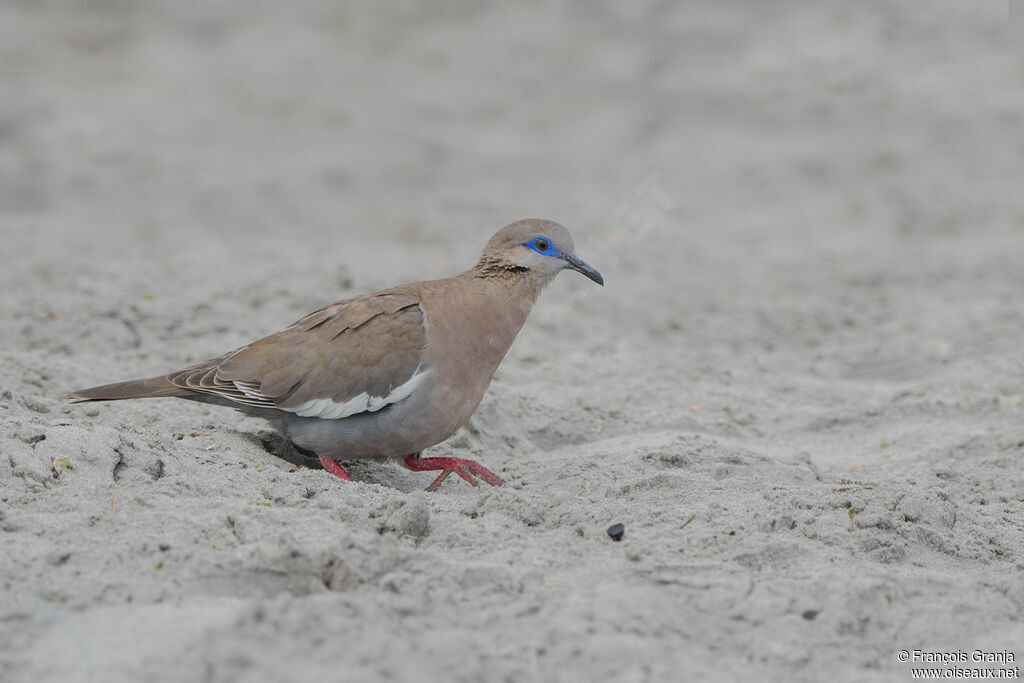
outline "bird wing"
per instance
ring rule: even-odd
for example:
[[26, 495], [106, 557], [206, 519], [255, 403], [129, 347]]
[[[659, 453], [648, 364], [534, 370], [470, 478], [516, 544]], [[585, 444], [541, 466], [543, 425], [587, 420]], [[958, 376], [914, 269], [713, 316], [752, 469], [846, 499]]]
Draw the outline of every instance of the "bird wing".
[[420, 363], [426, 343], [426, 320], [418, 298], [408, 293], [385, 292], [362, 296], [330, 305], [306, 316], [287, 328], [224, 356], [168, 375], [167, 379], [175, 386], [196, 392], [215, 395], [246, 406], [285, 410], [302, 416], [337, 419], [363, 412], [373, 412], [409, 396], [427, 373]]

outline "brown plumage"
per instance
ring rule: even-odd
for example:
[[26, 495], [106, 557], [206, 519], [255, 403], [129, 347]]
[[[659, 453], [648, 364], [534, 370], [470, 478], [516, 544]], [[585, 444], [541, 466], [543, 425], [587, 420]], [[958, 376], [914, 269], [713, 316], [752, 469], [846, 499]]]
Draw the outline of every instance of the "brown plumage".
[[475, 485], [474, 474], [496, 485], [501, 479], [475, 462], [452, 458], [419, 458], [420, 451], [451, 436], [468, 421], [542, 289], [561, 269], [572, 268], [603, 285], [600, 274], [575, 256], [571, 235], [559, 223], [531, 218], [508, 225], [491, 238], [474, 268], [450, 278], [412, 283], [334, 303], [308, 315], [287, 328], [227, 354], [161, 376], [100, 386], [68, 393], [67, 398], [88, 401], [157, 397], [178, 397], [226, 405], [269, 419], [296, 444], [316, 452], [327, 469], [344, 479], [349, 477], [333, 458], [406, 457], [405, 465], [413, 470], [442, 469], [442, 473], [429, 488], [435, 489], [451, 471]]

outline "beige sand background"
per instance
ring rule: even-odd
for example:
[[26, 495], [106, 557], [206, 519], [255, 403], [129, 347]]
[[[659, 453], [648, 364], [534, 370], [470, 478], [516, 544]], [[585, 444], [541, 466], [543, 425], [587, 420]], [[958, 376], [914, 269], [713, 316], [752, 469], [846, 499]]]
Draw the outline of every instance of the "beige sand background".
[[[911, 680], [898, 650], [1004, 650], [1024, 659], [1024, 306], [1024, 71], [1004, 2], [528, 2], [502, 8], [475, 3], [24, 1], [7, 0], [0, 10], [0, 681], [442, 681]], [[475, 489], [454, 479], [434, 495], [421, 492], [432, 477], [387, 464], [353, 464], [354, 486], [307, 466], [261, 422], [223, 409], [169, 400], [69, 407], [58, 396], [70, 388], [162, 372], [242, 345], [336, 299], [409, 280], [447, 276], [468, 267], [495, 228], [526, 215], [558, 219], [576, 233], [579, 253], [605, 274], [607, 288], [564, 273], [543, 296], [469, 427], [432, 453], [476, 458], [508, 479], [508, 487]], [[616, 521], [627, 529], [619, 544], [604, 533]]]

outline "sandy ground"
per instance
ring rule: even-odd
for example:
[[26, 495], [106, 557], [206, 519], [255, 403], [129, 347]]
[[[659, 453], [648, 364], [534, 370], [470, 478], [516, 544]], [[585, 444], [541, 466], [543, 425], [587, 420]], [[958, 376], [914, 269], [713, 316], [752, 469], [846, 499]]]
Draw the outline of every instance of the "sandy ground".
[[[503, 10], [467, 3], [210, 2], [3, 2], [0, 16], [0, 681], [437, 681], [911, 680], [898, 651], [1004, 651], [1024, 660], [1024, 303], [1024, 59], [1014, 50], [1006, 3], [525, 3]], [[274, 438], [264, 423], [227, 410], [171, 400], [66, 406], [62, 390], [166, 371], [240, 346], [336, 299], [410, 280], [446, 276], [468, 267], [495, 228], [527, 215], [557, 219], [575, 231], [579, 253], [605, 274], [606, 289], [564, 273], [543, 296], [469, 427], [432, 453], [476, 458], [508, 479], [508, 487], [475, 489], [454, 478], [433, 495], [421, 492], [432, 477], [373, 462], [350, 465], [358, 484], [342, 484]], [[627, 531], [617, 544], [605, 530], [620, 521]]]

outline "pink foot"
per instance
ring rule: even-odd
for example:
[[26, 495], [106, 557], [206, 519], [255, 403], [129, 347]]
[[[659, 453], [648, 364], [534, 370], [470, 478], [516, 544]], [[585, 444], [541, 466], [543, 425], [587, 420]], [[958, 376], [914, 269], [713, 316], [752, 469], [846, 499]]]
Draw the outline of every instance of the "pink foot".
[[353, 481], [348, 474], [337, 461], [322, 455], [317, 455], [324, 468], [324, 469], [343, 480], [351, 482]]
[[402, 465], [411, 471], [431, 471], [442, 470], [441, 474], [427, 487], [426, 491], [436, 491], [449, 474], [455, 473], [474, 486], [478, 486], [475, 476], [494, 486], [500, 486], [504, 483], [501, 478], [475, 461], [465, 459], [446, 457], [439, 457], [421, 458], [418, 452], [406, 457]]

